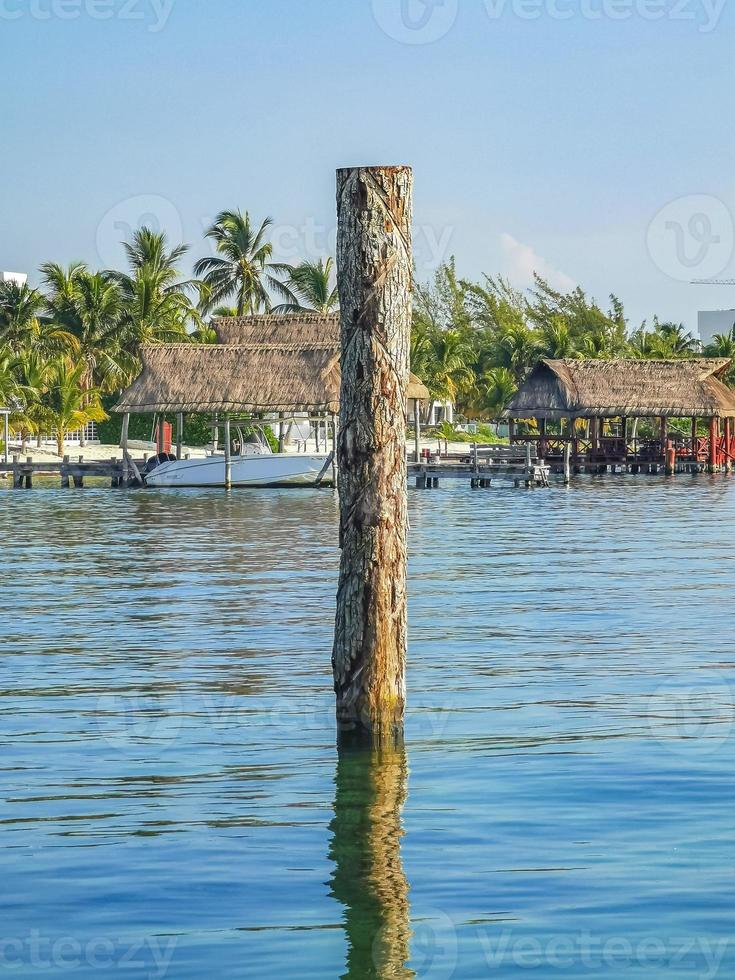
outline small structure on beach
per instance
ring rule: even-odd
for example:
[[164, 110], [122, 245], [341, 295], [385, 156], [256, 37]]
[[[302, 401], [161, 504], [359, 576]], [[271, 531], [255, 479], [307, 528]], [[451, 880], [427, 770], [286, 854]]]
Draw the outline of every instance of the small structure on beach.
[[[729, 469], [735, 454], [735, 393], [722, 380], [733, 362], [725, 358], [697, 358], [674, 360], [623, 359], [605, 360], [546, 359], [539, 362], [515, 395], [504, 414], [510, 420], [511, 440], [537, 442], [539, 456], [553, 462], [563, 459], [566, 446], [570, 444], [573, 467], [592, 471], [621, 466], [637, 472], [642, 468], [691, 469], [709, 465], [710, 470]], [[644, 419], [654, 420], [653, 434], [641, 436], [639, 422]], [[672, 419], [689, 421], [686, 433], [671, 424]], [[518, 422], [532, 420], [536, 422], [521, 435]], [[707, 421], [706, 434], [700, 434], [700, 421]]]
[[[272, 344], [288, 344], [300, 347], [323, 346], [331, 347], [336, 355], [340, 353], [340, 315], [336, 313], [329, 314], [299, 312], [286, 314], [266, 314], [251, 316], [215, 318], [211, 323], [220, 344], [228, 345], [265, 347]], [[445, 418], [452, 423], [455, 416], [452, 404], [433, 401], [427, 389], [415, 375], [411, 374], [409, 388], [409, 419], [420, 429], [422, 405], [424, 420], [429, 427], [439, 424]]]
[[[220, 319], [213, 321], [219, 344], [167, 344], [146, 346], [141, 350], [142, 373], [123, 394], [113, 410], [127, 418], [133, 414], [177, 414], [176, 453], [181, 456], [183, 441], [183, 417], [185, 413], [210, 414], [221, 418], [227, 433], [230, 416], [239, 414], [284, 415], [305, 414], [312, 417], [319, 440], [321, 427], [332, 429], [332, 443], [335, 444], [341, 385], [339, 316], [300, 313]], [[429, 399], [429, 392], [419, 379], [411, 375], [407, 395], [415, 404]], [[123, 444], [125, 450], [127, 423], [123, 422]]]

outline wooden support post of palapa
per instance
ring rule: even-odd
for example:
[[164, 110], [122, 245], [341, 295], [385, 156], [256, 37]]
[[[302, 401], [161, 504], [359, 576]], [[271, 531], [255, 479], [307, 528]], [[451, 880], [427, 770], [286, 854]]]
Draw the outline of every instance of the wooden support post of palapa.
[[176, 449], [176, 456], [179, 461], [183, 459], [183, 444], [184, 422], [184, 413], [180, 411], [177, 415]]
[[709, 472], [714, 473], [718, 471], [719, 457], [718, 445], [719, 439], [719, 417], [711, 417], [709, 421]]
[[338, 239], [337, 260], [341, 318], [341, 413], [338, 449], [339, 467], [341, 560], [337, 604], [333, 664], [340, 741], [367, 738], [377, 744], [402, 738], [406, 694], [405, 669], [407, 646], [406, 572], [407, 558], [407, 479], [406, 434], [412, 292], [412, 170], [406, 167], [345, 168], [337, 172]]
[[230, 490], [232, 486], [232, 469], [231, 452], [232, 448], [231, 437], [231, 422], [229, 412], [224, 419], [224, 433], [225, 475], [225, 489]]
[[339, 423], [337, 413], [333, 412], [331, 415], [332, 435], [332, 480], [335, 487], [338, 485], [338, 463], [337, 454]]
[[572, 445], [571, 441], [566, 441], [564, 447], [564, 484], [568, 486], [571, 482], [571, 465]]
[[415, 461], [419, 464], [421, 457], [421, 428], [420, 409], [421, 403], [419, 399], [415, 397], [414, 402], [414, 413], [415, 435]]
[[122, 450], [123, 456], [120, 481], [123, 487], [127, 487], [130, 478], [128, 461], [129, 459], [129, 436], [130, 414], [126, 412], [123, 416], [120, 444]]

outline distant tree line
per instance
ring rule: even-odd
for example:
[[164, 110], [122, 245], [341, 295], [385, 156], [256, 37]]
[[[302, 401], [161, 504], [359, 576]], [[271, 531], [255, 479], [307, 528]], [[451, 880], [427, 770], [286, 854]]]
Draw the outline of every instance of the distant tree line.
[[[128, 269], [95, 271], [83, 263], [41, 265], [39, 287], [0, 282], [0, 404], [12, 408], [11, 426], [24, 442], [54, 431], [59, 455], [64, 451], [64, 433], [107, 418], [106, 409], [139, 372], [141, 346], [160, 343], [210, 343], [216, 341], [210, 317], [306, 311], [326, 314], [338, 310], [333, 259], [289, 265], [273, 261], [273, 247], [268, 237], [271, 219], [254, 224], [247, 212], [222, 211], [207, 232], [214, 253], [195, 262], [193, 278], [183, 278], [179, 269], [190, 248], [183, 244], [170, 246], [165, 235], [142, 227], [124, 246]], [[438, 400], [454, 402], [459, 412], [469, 418], [497, 419], [538, 358], [688, 357], [700, 354], [735, 357], [735, 332], [718, 337], [704, 351], [681, 324], [654, 320], [631, 331], [621, 301], [613, 294], [604, 310], [580, 288], [561, 293], [538, 275], [531, 290], [521, 292], [502, 277], [483, 276], [479, 283], [458, 277], [454, 259], [439, 268], [431, 283], [416, 286], [411, 346], [412, 368]]]
[[458, 277], [454, 260], [440, 267], [431, 283], [416, 287], [412, 341], [412, 368], [438, 400], [453, 401], [460, 413], [471, 418], [498, 418], [526, 375], [541, 358], [637, 358], [670, 359], [698, 356], [735, 357], [735, 331], [718, 336], [704, 349], [682, 324], [655, 319], [631, 330], [621, 300], [612, 294], [605, 310], [579, 287], [568, 292], [558, 291], [537, 274], [530, 291], [519, 291], [502, 277], [484, 276], [479, 283]]

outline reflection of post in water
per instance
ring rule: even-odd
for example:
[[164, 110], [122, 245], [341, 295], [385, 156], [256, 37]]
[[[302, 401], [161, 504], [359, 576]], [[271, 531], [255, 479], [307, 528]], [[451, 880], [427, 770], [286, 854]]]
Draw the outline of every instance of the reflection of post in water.
[[330, 893], [345, 906], [344, 918], [348, 945], [347, 969], [343, 980], [383, 980], [387, 978], [408, 978], [416, 975], [405, 966], [409, 958], [410, 921], [409, 888], [402, 866], [400, 847], [402, 834], [401, 811], [407, 795], [407, 762], [405, 750], [402, 746], [395, 748], [341, 748], [336, 771], [336, 788], [330, 857], [335, 864]]

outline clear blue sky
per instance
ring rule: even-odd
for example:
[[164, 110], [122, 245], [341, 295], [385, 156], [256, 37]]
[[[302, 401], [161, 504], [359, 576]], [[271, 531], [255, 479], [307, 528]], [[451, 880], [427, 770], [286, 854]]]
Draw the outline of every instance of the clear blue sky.
[[635, 322], [654, 313], [694, 325], [697, 307], [735, 306], [735, 288], [691, 287], [681, 280], [711, 274], [735, 275], [731, 252], [735, 206], [735, 134], [732, 124], [735, 9], [717, 11], [717, 0], [504, 0], [436, 0], [432, 11], [419, 0], [177, 0], [142, 0], [0, 0], [0, 76], [3, 98], [0, 162], [0, 268], [32, 273], [43, 260], [83, 259], [96, 267], [122, 260], [115, 241], [147, 216], [192, 245], [192, 259], [208, 251], [201, 231], [218, 210], [232, 206], [275, 217], [279, 249], [285, 259], [327, 251], [334, 222], [334, 171], [337, 166], [362, 163], [410, 163], [415, 167], [417, 264], [424, 279], [437, 259], [455, 253], [461, 274], [506, 273], [523, 286], [534, 265], [560, 283], [579, 282], [601, 301], [614, 289]]

